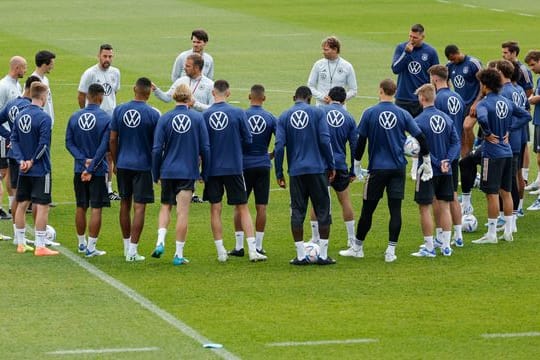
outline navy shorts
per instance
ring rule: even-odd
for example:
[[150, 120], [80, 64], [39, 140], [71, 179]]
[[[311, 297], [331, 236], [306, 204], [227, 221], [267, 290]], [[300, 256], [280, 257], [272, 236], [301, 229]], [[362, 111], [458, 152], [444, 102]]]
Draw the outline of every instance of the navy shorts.
[[90, 181], [84, 183], [81, 179], [81, 173], [75, 173], [74, 176], [73, 181], [77, 207], [86, 209], [89, 207], [96, 209], [106, 207], [110, 207], [110, 200], [108, 196], [108, 191], [105, 176], [97, 176], [93, 175]]
[[247, 203], [247, 197], [245, 181], [243, 175], [224, 175], [222, 176], [210, 176], [206, 182], [203, 193], [203, 200], [209, 201], [212, 204], [221, 203], [225, 190], [227, 194], [227, 204], [232, 205], [239, 205]]
[[270, 177], [270, 168], [264, 167], [244, 169], [244, 176], [246, 187], [247, 196], [248, 198], [253, 190], [255, 200], [255, 204], [260, 205], [267, 205], [269, 199]]
[[176, 205], [177, 203], [176, 199], [177, 195], [180, 191], [189, 191], [193, 192], [195, 189], [195, 180], [175, 179], [161, 179], [161, 203], [169, 205]]
[[152, 176], [150, 171], [140, 171], [124, 169], [117, 169], [117, 181], [119, 193], [121, 199], [130, 199], [132, 196], [135, 203], [154, 203], [154, 196]]

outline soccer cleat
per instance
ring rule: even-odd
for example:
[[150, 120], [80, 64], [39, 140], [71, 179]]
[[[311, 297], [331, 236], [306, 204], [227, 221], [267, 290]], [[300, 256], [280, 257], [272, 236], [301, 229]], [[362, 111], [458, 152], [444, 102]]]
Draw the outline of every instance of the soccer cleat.
[[529, 194], [532, 195], [539, 195], [540, 193], [540, 189], [536, 189], [538, 190], [530, 191]]
[[394, 254], [393, 254], [386, 252], [385, 255], [385, 262], [390, 263], [390, 262], [394, 262], [397, 258], [398, 257]]
[[289, 263], [292, 265], [300, 266], [309, 265], [311, 264], [307, 258], [301, 259], [301, 260], [296, 257], [289, 261]]
[[474, 210], [473, 206], [470, 204], [466, 204], [468, 205], [461, 204], [462, 215], [468, 215], [473, 214]]
[[183, 257], [178, 257], [176, 254], [173, 259], [173, 265], [177, 266], [187, 264], [189, 263], [189, 260]]
[[479, 239], [475, 240], [472, 241], [473, 244], [494, 244], [498, 243], [496, 236], [491, 236], [487, 234], [484, 235], [484, 236]]
[[228, 255], [226, 251], [226, 250], [222, 252], [219, 252], [218, 250], [218, 256], [217, 258], [219, 262], [226, 262], [228, 259]]
[[244, 257], [245, 253], [244, 248], [242, 248], [238, 250], [235, 248], [227, 253], [229, 254], [227, 255], [231, 256], [240, 257]]
[[160, 258], [161, 256], [164, 252], [164, 248], [163, 244], [160, 244], [156, 246], [156, 247], [153, 251], [151, 255], [152, 257], [156, 258]]
[[94, 249], [94, 251], [91, 251], [87, 249], [85, 255], [87, 258], [101, 256], [106, 254], [106, 251], [98, 250], [99, 249]]
[[320, 257], [317, 258], [316, 264], [319, 265], [331, 265], [336, 264], [336, 260], [332, 259], [331, 257], [327, 256], [328, 257], [324, 259]]
[[262, 249], [256, 249], [257, 252], [262, 255], [266, 255], [266, 251], [265, 250], [261, 248]]
[[144, 261], [145, 259], [145, 257], [136, 253], [136, 254], [132, 256], [128, 254], [127, 256], [126, 254], [126, 262], [135, 262]]
[[520, 217], [524, 217], [525, 215], [523, 209], [524, 208], [521, 208], [517, 210], [517, 214], [516, 214], [518, 218]]
[[197, 195], [194, 194], [192, 197], [191, 202], [194, 203], [204, 203], [205, 201]]
[[[442, 248], [442, 244], [443, 245], [441, 241], [436, 238], [433, 241], [433, 245], [434, 249], [441, 248]], [[424, 248], [426, 247], [425, 243], [421, 245], [420, 244], [420, 249]]]
[[457, 247], [462, 247], [464, 246], [464, 242], [462, 238], [455, 238], [452, 240], [452, 244], [456, 246]]
[[113, 191], [108, 193], [109, 200], [117, 201], [122, 199], [121, 198], [117, 192], [115, 191]]
[[431, 250], [432, 251], [425, 249], [427, 248], [423, 247], [417, 252], [413, 253], [411, 253], [412, 256], [419, 257], [428, 257], [432, 258], [436, 257], [436, 254], [435, 249]]
[[441, 252], [443, 256], [451, 256], [453, 251], [452, 251], [451, 247], [444, 247], [446, 248], [441, 248]]
[[3, 234], [0, 234], [0, 241], [7, 241], [12, 239], [11, 237]]
[[534, 191], [540, 189], [540, 183], [536, 181], [535, 181], [525, 186], [524, 190], [527, 191]]
[[45, 239], [45, 245], [48, 246], [59, 246], [62, 245], [58, 242], [53, 241], [48, 239]]
[[86, 253], [87, 249], [87, 245], [85, 244], [79, 244], [78, 247], [78, 253]]
[[502, 240], [509, 242], [512, 242], [513, 240], [513, 234], [511, 233], [506, 233], [506, 232], [497, 239]]
[[529, 211], [536, 211], [540, 210], [540, 198], [537, 198], [533, 203], [533, 204], [526, 209]]
[[352, 246], [348, 248], [349, 249], [339, 251], [339, 255], [344, 257], [348, 257], [363, 258], [364, 256], [363, 248], [362, 247], [358, 250], [354, 250], [354, 249]]
[[254, 252], [249, 252], [249, 260], [252, 262], [263, 261], [267, 260], [267, 256], [263, 255], [264, 254], [260, 254], [256, 251], [252, 251]]
[[17, 253], [24, 253], [28, 251], [34, 251], [34, 248], [26, 244], [19, 244], [21, 245], [17, 245]]
[[34, 253], [35, 256], [48, 256], [57, 255], [60, 253], [57, 251], [49, 249], [46, 247], [36, 247]]
[[0, 220], [8, 220], [12, 219], [12, 215], [6, 212], [3, 208], [0, 207]]

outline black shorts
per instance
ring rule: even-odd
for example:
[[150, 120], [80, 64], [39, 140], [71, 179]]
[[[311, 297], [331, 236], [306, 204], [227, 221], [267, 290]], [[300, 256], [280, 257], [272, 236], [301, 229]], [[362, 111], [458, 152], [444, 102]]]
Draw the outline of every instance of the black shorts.
[[521, 149], [519, 154], [519, 158], [518, 165], [519, 169], [523, 168], [524, 161], [525, 151], [527, 151], [527, 143], [523, 143], [525, 144], [522, 144]]
[[330, 183], [330, 186], [337, 192], [341, 192], [345, 191], [348, 187], [350, 183], [350, 178], [349, 171], [345, 170], [336, 170], [336, 175], [335, 173], [334, 181]]
[[161, 179], [161, 203], [169, 205], [176, 205], [177, 203], [176, 199], [177, 195], [180, 191], [189, 191], [194, 192], [195, 188], [195, 180], [175, 179]]
[[533, 149], [535, 153], [540, 153], [540, 125], [535, 125], [534, 128], [534, 139], [533, 143], [534, 149]]
[[417, 178], [415, 190], [415, 200], [418, 204], [425, 205], [432, 204], [434, 198], [441, 201], [451, 202], [454, 198], [453, 182], [452, 175], [440, 175], [434, 177], [428, 181], [422, 181], [418, 178]]
[[267, 205], [269, 199], [270, 177], [270, 168], [264, 167], [260, 167], [256, 168], [244, 169], [244, 177], [246, 189], [248, 199], [252, 191], [253, 191], [255, 199], [255, 204], [260, 205]]
[[291, 226], [294, 228], [302, 227], [305, 219], [308, 203], [308, 199], [310, 199], [319, 224], [324, 225], [330, 225], [332, 222], [331, 216], [330, 199], [328, 188], [328, 180], [326, 174], [305, 174], [307, 175], [290, 176], [289, 186], [291, 201]]
[[395, 105], [396, 105], [410, 113], [413, 117], [417, 117], [423, 110], [423, 108], [421, 104], [417, 101], [412, 101], [400, 100], [396, 99], [395, 101]]
[[365, 183], [363, 197], [364, 200], [378, 200], [382, 198], [385, 189], [389, 199], [404, 199], [405, 179], [405, 169], [395, 169], [391, 170], [370, 170]]
[[18, 187], [17, 186], [16, 198], [17, 202], [30, 201], [35, 204], [46, 205], [51, 204], [51, 187], [52, 183], [50, 175], [50, 174], [41, 177], [27, 176], [19, 176]]
[[89, 207], [96, 209], [106, 207], [110, 207], [110, 200], [108, 196], [108, 191], [105, 176], [97, 176], [93, 175], [91, 180], [87, 182], [83, 182], [81, 179], [81, 173], [75, 173], [73, 180], [74, 188], [76, 199], [76, 206], [82, 208], [86, 209]]
[[221, 203], [225, 190], [227, 194], [227, 205], [238, 205], [247, 203], [247, 197], [245, 181], [243, 175], [225, 175], [223, 176], [210, 176], [205, 185], [203, 195], [203, 200], [209, 201], [212, 204]]
[[134, 202], [146, 204], [147, 203], [154, 203], [154, 194], [152, 176], [150, 171], [139, 171], [124, 169], [117, 169], [117, 185], [121, 199], [129, 199], [133, 197]]
[[16, 189], [18, 184], [19, 172], [20, 166], [16, 159], [10, 158], [8, 160], [9, 166], [10, 184], [12, 189]]
[[457, 192], [459, 183], [459, 159], [456, 159], [451, 162], [452, 176], [452, 187], [454, 192]]
[[486, 158], [482, 158], [481, 169], [481, 180], [480, 189], [487, 194], [498, 194], [501, 189], [508, 192], [511, 192], [512, 176], [512, 158], [508, 157], [509, 158], [498, 158], [494, 159]]

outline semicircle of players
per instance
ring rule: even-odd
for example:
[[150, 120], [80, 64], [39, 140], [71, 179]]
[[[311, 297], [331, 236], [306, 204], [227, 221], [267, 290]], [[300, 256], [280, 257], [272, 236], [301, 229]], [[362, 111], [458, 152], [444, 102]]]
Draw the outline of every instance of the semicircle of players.
[[[149, 79], [141, 76], [133, 86], [134, 100], [116, 106], [116, 94], [120, 87], [120, 71], [112, 65], [114, 48], [106, 43], [99, 48], [97, 64], [84, 71], [78, 89], [79, 110], [70, 117], [66, 131], [66, 147], [74, 159], [77, 250], [88, 258], [107, 254], [96, 247], [101, 226], [102, 208], [110, 206], [110, 200], [120, 200], [119, 222], [123, 239], [125, 261], [134, 262], [146, 260], [137, 250], [144, 224], [146, 204], [154, 202], [153, 182], [161, 186], [157, 241], [151, 256], [159, 259], [166, 251], [165, 243], [172, 210], [176, 205], [174, 266], [190, 263], [184, 255], [190, 202], [209, 202], [210, 220], [218, 261], [245, 256], [244, 243], [250, 262], [267, 260], [264, 242], [273, 158], [278, 187], [289, 188], [292, 236], [296, 251], [291, 265], [329, 265], [337, 263], [328, 253], [331, 223], [330, 186], [335, 190], [347, 232], [347, 248], [338, 252], [343, 257], [364, 258], [363, 244], [371, 228], [375, 209], [386, 190], [389, 213], [388, 243], [383, 260], [393, 263], [402, 223], [401, 209], [405, 191], [407, 161], [403, 148], [408, 133], [419, 143], [419, 155], [412, 159], [411, 173], [424, 241], [412, 256], [421, 257], [451, 256], [455, 247], [464, 247], [462, 218], [473, 214], [472, 189], [477, 186], [487, 195], [487, 233], [472, 244], [493, 244], [500, 240], [513, 241], [518, 217], [523, 216], [523, 198], [526, 190], [539, 196], [527, 210], [540, 210], [540, 174], [528, 185], [529, 144], [529, 121], [534, 120], [533, 150], [540, 169], [540, 107], [530, 116], [530, 105], [540, 104], [540, 78], [534, 91], [532, 72], [540, 75], [540, 51], [530, 50], [524, 58], [526, 65], [518, 61], [519, 45], [514, 40], [502, 43], [502, 59], [490, 61], [485, 69], [477, 58], [463, 53], [456, 45], [445, 46], [446, 65], [440, 65], [437, 51], [424, 41], [426, 31], [420, 23], [410, 27], [409, 40], [396, 45], [390, 69], [398, 80], [386, 79], [379, 82], [379, 103], [364, 110], [358, 125], [344, 104], [358, 93], [354, 67], [340, 55], [342, 43], [333, 35], [321, 42], [323, 58], [314, 63], [305, 86], [297, 87], [293, 97], [294, 104], [277, 118], [263, 108], [266, 97], [264, 85], [253, 85], [248, 96], [250, 106], [246, 111], [226, 103], [231, 93], [227, 80], [213, 81], [214, 61], [205, 50], [209, 37], [205, 30], [197, 29], [191, 33], [192, 48], [177, 55], [171, 74], [172, 85], [165, 93]], [[59, 244], [47, 237], [51, 167], [49, 154], [51, 129], [55, 119], [47, 75], [54, 67], [55, 54], [47, 50], [36, 53], [36, 69], [22, 90], [17, 80], [25, 76], [26, 60], [18, 55], [10, 59], [8, 74], [0, 81], [1, 176], [6, 179], [10, 213], [0, 208], [0, 219], [13, 219], [14, 241], [20, 254], [32, 250], [39, 256], [58, 254], [49, 247]], [[234, 206], [235, 245], [229, 252], [225, 248], [221, 212], [225, 191], [228, 205]], [[361, 213], [356, 228], [349, 186], [356, 179], [365, 180]], [[25, 212], [33, 204], [36, 244], [26, 238]], [[152, 93], [163, 102], [175, 102], [174, 108], [164, 114], [147, 104]], [[310, 200], [311, 240], [304, 242], [303, 227]], [[254, 193], [256, 213], [254, 224], [247, 203]], [[205, 183], [202, 197], [195, 195], [196, 182]], [[119, 194], [112, 189], [113, 172], [117, 179]], [[367, 146], [367, 169], [360, 165]], [[275, 138], [274, 152], [268, 152], [273, 134]], [[286, 155], [288, 182], [282, 169]], [[459, 179], [462, 191], [458, 202]]]

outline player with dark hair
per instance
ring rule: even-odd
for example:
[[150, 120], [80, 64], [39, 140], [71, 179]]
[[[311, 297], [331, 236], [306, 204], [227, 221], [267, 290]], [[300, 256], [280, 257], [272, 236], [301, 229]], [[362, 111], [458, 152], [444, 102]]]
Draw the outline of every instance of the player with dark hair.
[[[138, 254], [137, 248], [144, 223], [146, 204], [154, 202], [154, 195], [151, 170], [152, 166], [152, 150], [155, 128], [160, 115], [158, 111], [146, 103], [151, 93], [151, 82], [148, 78], [142, 77], [137, 80], [134, 89], [134, 100], [120, 105], [115, 108], [112, 119], [109, 145], [114, 164], [114, 171], [117, 176], [118, 187], [121, 199], [119, 219], [124, 243], [124, 254], [127, 262], [142, 261], [145, 257]], [[131, 214], [132, 204], [134, 209], [133, 222], [131, 220]]]
[[171, 75], [171, 79], [173, 83], [179, 78], [186, 75], [185, 64], [186, 58], [190, 55], [195, 53], [200, 55], [203, 59], [204, 66], [201, 69], [203, 75], [212, 80], [214, 76], [214, 62], [212, 56], [206, 52], [204, 50], [209, 40], [207, 32], [202, 29], [194, 29], [191, 34], [192, 49], [184, 51], [178, 55], [174, 62]]
[[[77, 207], [75, 219], [78, 244], [78, 252], [83, 253], [88, 257], [105, 255], [107, 253], [96, 248], [99, 233], [101, 228], [102, 208], [110, 206], [105, 176], [108, 172], [108, 165], [105, 156], [108, 149], [111, 118], [100, 106], [106, 91], [101, 84], [92, 84], [88, 87], [87, 98], [87, 104], [85, 108], [74, 113], [70, 118], [66, 129], [65, 146], [74, 158], [74, 176], [73, 181]], [[90, 220], [88, 224], [88, 240], [86, 239], [87, 221], [86, 216], [89, 206], [91, 209]]]
[[36, 53], [35, 57], [35, 61], [36, 69], [31, 75], [36, 76], [40, 79], [40, 81], [49, 87], [49, 91], [47, 99], [47, 102], [43, 108], [45, 112], [51, 116], [52, 123], [54, 126], [54, 110], [51, 90], [50, 89], [49, 81], [46, 75], [50, 73], [54, 68], [56, 56], [54, 53], [47, 50], [43, 50]]
[[406, 138], [406, 131], [417, 139], [420, 145], [420, 154], [424, 161], [417, 170], [417, 174], [422, 181], [428, 181], [433, 175], [429, 150], [425, 138], [420, 129], [409, 113], [392, 102], [397, 88], [395, 82], [390, 79], [385, 79], [379, 83], [379, 104], [366, 109], [362, 115], [358, 127], [358, 140], [354, 158], [361, 161], [368, 141], [369, 162], [368, 167], [369, 173], [364, 186], [364, 191], [362, 211], [357, 225], [356, 238], [353, 246], [346, 250], [340, 251], [340, 255], [359, 258], [364, 258], [363, 244], [371, 227], [373, 214], [386, 188], [390, 216], [389, 223], [388, 245], [385, 254], [385, 262], [392, 262], [396, 260], [395, 249], [398, 241], [402, 223], [401, 214], [401, 207], [405, 189], [405, 170], [407, 163], [404, 156], [403, 148]]
[[322, 110], [310, 105], [312, 94], [308, 86], [301, 86], [296, 89], [293, 99], [294, 105], [280, 115], [278, 122], [275, 146], [275, 168], [278, 185], [282, 188], [286, 188], [286, 182], [283, 172], [284, 155], [286, 147], [289, 179], [289, 189], [291, 201], [291, 230], [296, 249], [297, 256], [290, 261], [290, 265], [305, 265], [310, 264], [306, 257], [303, 239], [303, 225], [306, 215], [308, 199], [310, 199], [319, 223], [320, 241], [320, 253], [316, 264], [323, 265], [335, 264], [335, 260], [328, 256], [328, 246], [331, 221], [330, 202], [327, 185], [334, 180], [335, 172], [335, 164], [331, 146], [331, 141], [327, 123]]

